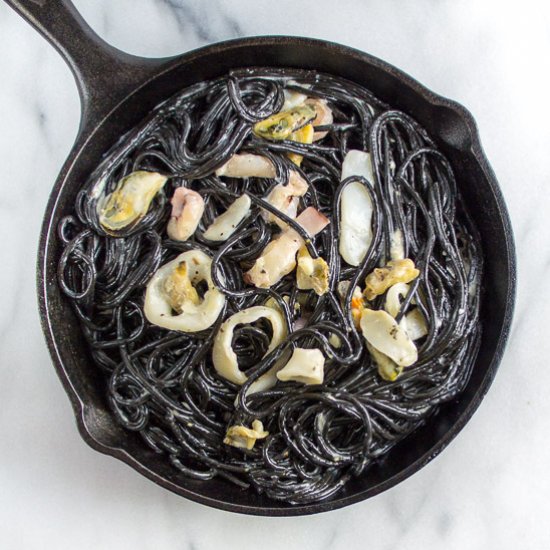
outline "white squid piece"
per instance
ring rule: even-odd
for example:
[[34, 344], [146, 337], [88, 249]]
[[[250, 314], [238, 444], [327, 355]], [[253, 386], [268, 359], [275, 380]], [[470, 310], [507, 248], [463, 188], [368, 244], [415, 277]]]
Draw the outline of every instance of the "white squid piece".
[[290, 359], [282, 369], [277, 372], [277, 378], [282, 381], [294, 381], [308, 385], [322, 384], [324, 379], [324, 367], [325, 359], [322, 352], [318, 349], [295, 348]]
[[216, 176], [223, 176], [239, 178], [251, 177], [268, 178], [276, 178], [276, 170], [274, 165], [268, 158], [258, 155], [246, 153], [235, 154], [224, 164], [215, 171]]
[[[115, 190], [98, 202], [98, 215], [101, 226], [108, 232], [115, 232], [134, 224], [146, 214], [153, 199], [167, 181], [167, 177], [155, 172], [135, 171], [120, 180]], [[97, 195], [103, 192], [106, 180], [102, 180], [93, 191]]]
[[204, 233], [204, 237], [209, 240], [215, 242], [221, 242], [225, 241], [234, 233], [241, 222], [249, 215], [251, 203], [249, 196], [245, 194], [236, 199], [227, 209], [227, 210], [215, 218], [213, 222]]
[[287, 328], [282, 314], [274, 308], [263, 306], [254, 306], [238, 312], [230, 317], [221, 325], [219, 330], [215, 337], [213, 346], [212, 357], [214, 367], [218, 374], [224, 378], [235, 384], [242, 385], [248, 378], [239, 368], [237, 355], [232, 348], [232, 344], [233, 334], [236, 326], [242, 324], [250, 324], [263, 318], [270, 322], [272, 329], [272, 338], [267, 350], [266, 355], [268, 354], [283, 341], [287, 334]]
[[[146, 289], [144, 311], [147, 320], [153, 324], [171, 330], [186, 332], [196, 332], [204, 330], [214, 324], [223, 309], [225, 302], [225, 296], [215, 287], [211, 278], [211, 258], [200, 250], [191, 250], [181, 254], [175, 259], [160, 267], [149, 282]], [[208, 287], [203, 297], [200, 297], [195, 287], [200, 281], [205, 281]]]
[[360, 322], [360, 326], [364, 337], [368, 344], [369, 344], [378, 351], [388, 357], [398, 365], [402, 367], [406, 367], [415, 363], [418, 358], [418, 352], [414, 343], [407, 333], [395, 320], [390, 314], [383, 310], [373, 310], [366, 308], [362, 311]]
[[195, 233], [205, 208], [204, 201], [201, 195], [196, 191], [183, 187], [178, 187], [175, 191], [171, 200], [172, 208], [171, 217], [167, 226], [167, 233], [170, 238], [177, 241], [185, 241]]
[[[415, 307], [404, 316], [399, 323], [413, 341], [420, 339], [428, 334], [428, 329], [426, 320], [420, 309]], [[398, 314], [400, 310], [402, 300], [407, 296], [410, 287], [408, 284], [400, 282], [390, 287], [386, 294], [386, 298], [384, 308], [394, 319]]]
[[[341, 256], [349, 265], [359, 266], [366, 255], [372, 242], [373, 234], [372, 226], [373, 206], [371, 198], [365, 186], [358, 181], [352, 181], [342, 190], [340, 208], [340, 227], [339, 250]], [[374, 176], [370, 153], [350, 149], [343, 162], [341, 180], [354, 176], [364, 177], [370, 184], [374, 186]]]
[[[298, 197], [304, 196], [308, 189], [308, 184], [302, 176], [297, 171], [290, 171], [289, 179], [286, 185], [279, 184], [274, 187], [266, 197], [266, 201], [291, 218], [295, 218], [297, 214], [298, 203], [299, 201]], [[266, 210], [262, 210], [262, 216], [267, 222], [276, 224], [283, 229], [287, 226], [286, 222]]]
[[[287, 227], [281, 234], [267, 245], [251, 269], [245, 273], [245, 281], [259, 288], [269, 288], [295, 269], [296, 265], [296, 255], [299, 249], [305, 244], [303, 239], [294, 229]], [[308, 207], [296, 218], [296, 222], [300, 224], [311, 237], [323, 230], [329, 223], [328, 219], [313, 207]]]

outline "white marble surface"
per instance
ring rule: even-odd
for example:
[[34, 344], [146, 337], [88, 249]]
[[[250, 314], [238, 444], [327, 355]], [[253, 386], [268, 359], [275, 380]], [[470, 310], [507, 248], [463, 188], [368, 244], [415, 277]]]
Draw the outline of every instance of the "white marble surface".
[[549, 170], [550, 5], [545, 1], [469, 0], [377, 0], [304, 1], [212, 0], [77, 0], [77, 6], [96, 31], [115, 46], [139, 55], [170, 55], [221, 39], [254, 34], [295, 34], [325, 38], [358, 47], [399, 66], [436, 91], [460, 101], [470, 109], [478, 121], [483, 143], [507, 199], [516, 235], [520, 270], [516, 315], [509, 347], [493, 387], [470, 423], [444, 453], [412, 478], [378, 497], [343, 510], [314, 517], [287, 519], [250, 518], [217, 511], [186, 501], [158, 487], [118, 461], [89, 450], [77, 433], [69, 403], [53, 370], [39, 326], [34, 287], [34, 265], [40, 222], [50, 189], [76, 134], [79, 117], [77, 92], [70, 73], [55, 51], [4, 4], [0, 4], [0, 156], [1, 176], [0, 215], [0, 283], [3, 290], [0, 311], [0, 548], [32, 549], [176, 548], [201, 550], [223, 548], [348, 549], [550, 549], [550, 533], [546, 509], [550, 486], [550, 367], [550, 340], [546, 323], [550, 313], [550, 299], [545, 282], [550, 264]]

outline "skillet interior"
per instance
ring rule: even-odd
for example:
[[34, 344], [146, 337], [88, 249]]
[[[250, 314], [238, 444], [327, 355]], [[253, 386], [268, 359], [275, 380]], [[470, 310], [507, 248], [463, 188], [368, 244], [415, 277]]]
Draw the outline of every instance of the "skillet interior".
[[[129, 96], [94, 128], [82, 133], [53, 190], [44, 221], [38, 260], [38, 291], [43, 326], [57, 370], [71, 399], [82, 436], [95, 449], [119, 458], [164, 487], [189, 498], [222, 509], [260, 515], [299, 515], [329, 510], [365, 499], [390, 487], [409, 476], [438, 454], [465, 424], [477, 407], [492, 381], [503, 351], [512, 315], [515, 281], [515, 261], [510, 223], [494, 176], [483, 154], [472, 117], [464, 108], [431, 92], [393, 67], [358, 51], [322, 41], [283, 37], [266, 37], [226, 42], [192, 52], [173, 61], [153, 79]], [[413, 116], [425, 127], [452, 164], [462, 193], [481, 235], [485, 265], [481, 319], [483, 333], [480, 351], [468, 386], [458, 399], [441, 407], [440, 412], [423, 427], [393, 449], [387, 459], [347, 486], [337, 497], [326, 502], [291, 507], [234, 487], [221, 480], [199, 482], [187, 479], [174, 470], [165, 458], [148, 449], [140, 437], [119, 427], [109, 409], [103, 385], [103, 376], [88, 358], [85, 344], [70, 306], [61, 294], [56, 282], [56, 268], [61, 251], [56, 236], [56, 227], [60, 218], [72, 211], [76, 193], [103, 154], [121, 135], [144, 117], [152, 107], [182, 88], [199, 81], [219, 76], [231, 69], [245, 66], [265, 66], [315, 69], [349, 79], [369, 88], [381, 99]]]

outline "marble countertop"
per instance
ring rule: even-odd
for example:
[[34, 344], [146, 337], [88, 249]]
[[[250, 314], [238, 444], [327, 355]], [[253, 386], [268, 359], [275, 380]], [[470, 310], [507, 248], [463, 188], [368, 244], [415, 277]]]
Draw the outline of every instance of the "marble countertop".
[[544, 333], [550, 310], [545, 281], [550, 265], [549, 169], [550, 117], [548, 109], [550, 33], [550, 8], [547, 2], [527, 0], [521, 4], [496, 0], [417, 0], [405, 3], [398, 0], [289, 1], [155, 0], [76, 0], [75, 4], [94, 29], [110, 43], [134, 55], [169, 56], [222, 39], [258, 34], [308, 35], [354, 46], [395, 64], [435, 91], [465, 104], [478, 121], [482, 142], [498, 178], [509, 207], [517, 241], [519, 282], [515, 319], [507, 352], [492, 388], [477, 413], [448, 449], [421, 471], [394, 488], [370, 500], [339, 511], [304, 518], [278, 519], [245, 517], [206, 508], [161, 489], [120, 462], [90, 450], [78, 435], [70, 406], [53, 369], [40, 328], [35, 297], [34, 267], [40, 224], [50, 189], [75, 138], [79, 121], [79, 100], [72, 76], [60, 57], [33, 29], [4, 4], [0, 3], [0, 164], [2, 168], [0, 206], [0, 285], [4, 289], [0, 315], [0, 547], [29, 549], [184, 548], [199, 550], [221, 548], [347, 549], [535, 549], [550, 549], [550, 534], [546, 509], [550, 486], [549, 392], [550, 384], [550, 338]]

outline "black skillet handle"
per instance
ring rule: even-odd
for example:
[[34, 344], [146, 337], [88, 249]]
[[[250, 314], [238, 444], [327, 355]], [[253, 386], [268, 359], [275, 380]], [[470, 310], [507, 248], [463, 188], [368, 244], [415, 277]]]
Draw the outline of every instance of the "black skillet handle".
[[167, 59], [151, 59], [132, 56], [111, 46], [101, 39], [82, 18], [70, 0], [4, 0], [9, 5], [46, 38], [58, 51], [72, 70], [78, 87], [82, 106], [81, 129], [95, 125], [103, 116], [108, 114], [127, 94], [158, 72], [159, 66], [167, 62]]

